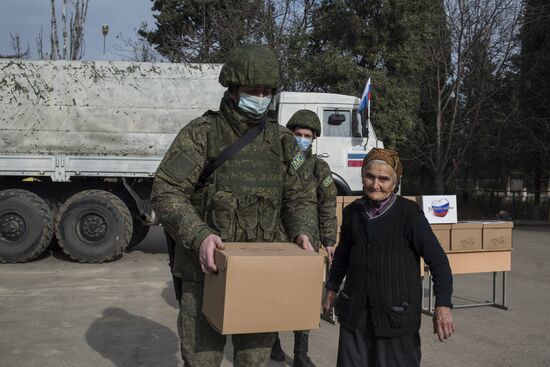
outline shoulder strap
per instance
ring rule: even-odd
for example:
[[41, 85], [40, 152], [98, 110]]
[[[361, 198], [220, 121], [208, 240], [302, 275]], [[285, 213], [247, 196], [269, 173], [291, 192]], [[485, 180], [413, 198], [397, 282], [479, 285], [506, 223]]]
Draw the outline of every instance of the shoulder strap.
[[227, 147], [212, 161], [204, 168], [202, 173], [200, 176], [196, 185], [196, 190], [204, 187], [208, 179], [213, 173], [218, 168], [228, 159], [232, 157], [253, 140], [266, 128], [266, 120], [265, 118], [260, 121], [258, 125], [250, 129], [242, 136]]

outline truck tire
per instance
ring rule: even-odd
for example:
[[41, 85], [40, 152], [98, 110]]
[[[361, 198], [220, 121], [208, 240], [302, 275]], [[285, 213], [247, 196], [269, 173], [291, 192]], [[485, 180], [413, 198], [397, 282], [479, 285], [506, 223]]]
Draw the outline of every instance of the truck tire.
[[53, 235], [53, 219], [51, 211], [49, 207], [44, 200], [35, 194], [26, 190], [14, 189], [0, 191], [0, 263], [17, 263], [29, 261], [37, 257], [42, 254], [51, 242]]
[[139, 217], [140, 214], [136, 212], [132, 212], [133, 225], [133, 229], [131, 239], [126, 249], [127, 251], [131, 249], [141, 243], [145, 238], [149, 232], [150, 226], [143, 225]]
[[117, 259], [130, 242], [132, 231], [132, 218], [129, 210], [122, 200], [112, 193], [101, 190], [85, 190], [70, 197], [60, 208], [56, 218], [55, 231], [57, 239], [64, 252], [72, 259], [84, 263], [100, 263]]

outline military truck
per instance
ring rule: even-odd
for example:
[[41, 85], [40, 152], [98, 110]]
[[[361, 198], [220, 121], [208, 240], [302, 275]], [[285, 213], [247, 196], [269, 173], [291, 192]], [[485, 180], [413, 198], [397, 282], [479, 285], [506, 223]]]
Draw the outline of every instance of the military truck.
[[[217, 110], [225, 89], [217, 82], [221, 64], [194, 64], [5, 60], [0, 60], [0, 244], [0, 262], [24, 262], [39, 256], [55, 238], [66, 254], [78, 262], [102, 262], [119, 258], [123, 252], [142, 241], [157, 220], [149, 200], [154, 172], [175, 136], [185, 124], [210, 109]], [[275, 96], [269, 114], [284, 125], [295, 111], [306, 108], [318, 114], [322, 122], [322, 134], [315, 142], [314, 151], [329, 162], [340, 194], [349, 194], [362, 188], [357, 164], [373, 146], [382, 146], [369, 121], [357, 112], [359, 97], [332, 94], [282, 92]]]

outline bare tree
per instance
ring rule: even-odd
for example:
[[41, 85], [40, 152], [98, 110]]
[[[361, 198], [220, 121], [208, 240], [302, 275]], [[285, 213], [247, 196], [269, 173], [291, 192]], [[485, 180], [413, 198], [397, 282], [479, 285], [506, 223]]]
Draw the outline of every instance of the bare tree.
[[38, 58], [41, 59], [48, 59], [49, 57], [49, 55], [48, 54], [44, 52], [43, 37], [43, 28], [41, 27], [39, 32], [35, 40], [37, 49]]
[[51, 0], [51, 11], [50, 44], [51, 47], [50, 52], [50, 57], [52, 60], [61, 58], [59, 51], [59, 40], [57, 30], [57, 19], [55, 7], [55, 0]]
[[438, 193], [443, 193], [454, 180], [459, 169], [467, 164], [468, 152], [471, 146], [476, 140], [476, 132], [482, 122], [490, 117], [489, 101], [502, 90], [498, 80], [511, 69], [512, 57], [518, 50], [518, 23], [521, 13], [521, 4], [516, 0], [444, 0], [446, 18], [425, 42], [425, 48], [428, 59], [428, 73], [425, 86], [429, 101], [425, 107], [431, 117], [422, 122], [417, 130], [421, 138], [408, 140], [418, 153], [418, 159], [432, 171]]
[[11, 47], [14, 53], [11, 57], [16, 58], [28, 58], [30, 53], [30, 48], [28, 44], [26, 48], [27, 49], [23, 49], [22, 43], [19, 34], [14, 34], [10, 33], [11, 41]]
[[70, 43], [69, 56], [71, 60], [79, 60], [83, 57], [85, 49], [84, 40], [84, 26], [87, 14], [88, 6], [88, 0], [76, 0], [73, 4], [73, 12], [69, 22], [69, 39]]
[[[83, 57], [85, 49], [84, 40], [84, 29], [87, 13], [89, 0], [72, 0], [70, 7], [68, 7], [67, 0], [62, 0], [61, 22], [62, 34], [61, 47], [58, 32], [57, 16], [55, 4], [56, 0], [51, 0], [51, 20], [50, 43], [51, 47], [50, 56], [51, 59], [62, 59], [79, 60]], [[71, 12], [69, 19], [67, 21], [67, 10], [70, 8]], [[67, 33], [67, 22], [69, 23], [69, 33]]]
[[67, 4], [67, 0], [63, 0], [62, 15], [62, 19], [63, 29], [62, 33], [63, 41], [63, 59], [66, 59], [67, 53], [67, 25], [66, 18]]
[[161, 56], [156, 52], [151, 44], [142, 36], [140, 32], [146, 32], [148, 27], [146, 22], [142, 22], [138, 30], [134, 30], [137, 35], [137, 39], [136, 39], [119, 34], [116, 36], [115, 53], [119, 56], [128, 61], [149, 62], [155, 62], [160, 60]]

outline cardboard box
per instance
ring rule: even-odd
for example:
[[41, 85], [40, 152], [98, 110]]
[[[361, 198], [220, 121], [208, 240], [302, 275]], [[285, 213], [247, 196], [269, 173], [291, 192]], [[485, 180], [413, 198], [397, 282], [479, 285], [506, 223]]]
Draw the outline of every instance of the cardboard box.
[[341, 234], [340, 228], [339, 227], [337, 231], [336, 242], [335, 247], [337, 247], [339, 245]]
[[425, 195], [423, 196], [419, 196], [417, 201], [422, 208], [427, 219], [430, 224], [450, 224], [457, 223], [458, 219], [457, 212], [456, 195]]
[[342, 223], [343, 209], [343, 205], [342, 201], [337, 200], [336, 205], [336, 209], [337, 225], [339, 229]]
[[474, 251], [482, 249], [482, 238], [483, 222], [459, 222], [451, 225], [451, 252], [460, 251]]
[[451, 237], [451, 225], [449, 224], [432, 224], [431, 227], [441, 246], [445, 251], [446, 252], [450, 251]]
[[342, 196], [343, 200], [343, 207], [345, 207], [353, 202], [358, 199], [362, 197], [363, 196]]
[[513, 222], [494, 221], [492, 222], [483, 222], [483, 242], [482, 247], [489, 250], [494, 249], [512, 249], [512, 234]]
[[416, 196], [402, 196], [402, 198], [415, 202], [419, 203], [418, 202], [418, 197]]
[[314, 252], [304, 250], [292, 243], [226, 243], [224, 251], [215, 250], [215, 261], [218, 268], [218, 274], [206, 274], [205, 279], [202, 311], [212, 326], [221, 334], [233, 334], [315, 329], [319, 327], [321, 298], [323, 281], [324, 261], [322, 256]]
[[452, 253], [447, 255], [452, 272], [454, 275], [459, 274], [467, 274], [487, 272], [492, 272], [511, 271], [511, 250], [498, 250], [496, 251], [482, 251], [474, 252]]

